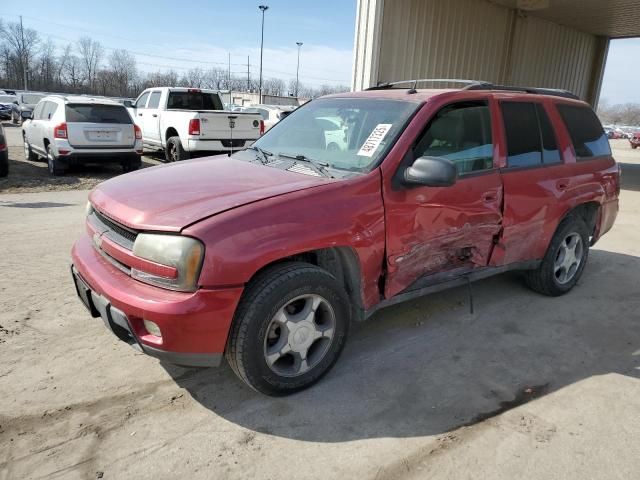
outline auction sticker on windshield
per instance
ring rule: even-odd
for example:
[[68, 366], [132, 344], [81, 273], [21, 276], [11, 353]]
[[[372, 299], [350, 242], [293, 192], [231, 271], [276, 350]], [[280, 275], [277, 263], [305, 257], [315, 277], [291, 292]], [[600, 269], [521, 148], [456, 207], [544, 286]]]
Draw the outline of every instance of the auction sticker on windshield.
[[371, 133], [362, 146], [360, 150], [356, 155], [361, 156], [372, 157], [376, 150], [379, 146], [392, 126], [392, 124], [378, 124]]

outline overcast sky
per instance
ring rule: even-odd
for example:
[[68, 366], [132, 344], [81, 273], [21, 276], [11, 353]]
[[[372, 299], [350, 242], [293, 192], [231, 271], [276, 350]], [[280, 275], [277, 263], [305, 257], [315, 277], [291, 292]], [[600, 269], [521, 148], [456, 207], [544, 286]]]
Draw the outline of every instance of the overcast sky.
[[[245, 0], [193, 0], [177, 4], [172, 0], [111, 0], [104, 2], [88, 2], [84, 0], [64, 0], [64, 8], [50, 8], [56, 3], [49, 0], [25, 0], [17, 2], [4, 2], [0, 16], [5, 21], [16, 22], [22, 14], [25, 25], [39, 31], [44, 39], [49, 38], [60, 46], [75, 41], [81, 36], [88, 35], [101, 42], [108, 54], [114, 49], [124, 48], [135, 54], [139, 70], [153, 72], [173, 68], [181, 74], [191, 68], [227, 67], [230, 52], [233, 74], [246, 76], [247, 55], [250, 57], [250, 75], [255, 79], [259, 73], [260, 15], [256, 2]], [[295, 78], [297, 57], [297, 41], [303, 42], [300, 69], [301, 82], [316, 86], [323, 84], [351, 84], [356, 0], [264, 0], [269, 6], [265, 18], [264, 77]], [[612, 40], [605, 74], [601, 98], [610, 103], [640, 102], [640, 39]]]

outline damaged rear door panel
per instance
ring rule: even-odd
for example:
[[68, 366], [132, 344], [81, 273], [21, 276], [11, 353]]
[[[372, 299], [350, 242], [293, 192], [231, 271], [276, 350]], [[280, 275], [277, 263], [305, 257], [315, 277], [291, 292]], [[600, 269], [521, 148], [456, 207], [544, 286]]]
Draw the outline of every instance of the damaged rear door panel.
[[383, 182], [386, 223], [386, 280], [384, 286], [384, 295], [387, 299], [408, 288], [421, 277], [455, 269], [463, 271], [487, 266], [502, 228], [503, 188], [500, 172], [494, 165], [494, 149], [492, 121], [488, 99], [470, 100], [446, 105], [437, 109], [407, 155], [407, 162], [423, 156], [447, 158], [457, 166], [459, 176], [456, 183], [450, 187], [398, 186], [391, 182]]

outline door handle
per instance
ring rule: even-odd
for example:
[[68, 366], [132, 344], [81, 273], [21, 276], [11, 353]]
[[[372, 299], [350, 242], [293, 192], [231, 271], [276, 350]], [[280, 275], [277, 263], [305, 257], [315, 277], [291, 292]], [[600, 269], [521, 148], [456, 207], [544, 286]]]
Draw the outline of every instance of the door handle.
[[569, 185], [569, 180], [563, 179], [564, 180], [559, 180], [556, 184], [558, 190], [563, 191], [567, 189]]
[[482, 197], [483, 202], [487, 203], [496, 201], [497, 199], [498, 198], [496, 193], [492, 192], [488, 193], [485, 193]]
[[157, 114], [152, 114], [152, 118], [153, 116], [154, 118], [158, 116]]
[[143, 116], [143, 114], [142, 113], [138, 113], [138, 116]]

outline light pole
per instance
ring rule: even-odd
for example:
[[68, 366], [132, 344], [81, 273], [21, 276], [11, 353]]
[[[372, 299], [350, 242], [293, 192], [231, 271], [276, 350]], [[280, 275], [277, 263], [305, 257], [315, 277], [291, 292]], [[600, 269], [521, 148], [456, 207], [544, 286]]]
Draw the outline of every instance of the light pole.
[[297, 69], [296, 74], [296, 85], [295, 94], [296, 98], [298, 97], [299, 81], [299, 75], [300, 57], [300, 53], [301, 47], [303, 44], [303, 42], [295, 42], [298, 47]]
[[261, 41], [260, 63], [259, 86], [259, 102], [261, 105], [263, 100], [262, 97], [262, 92], [263, 72], [262, 74], [263, 66], [263, 55], [264, 33], [264, 20], [265, 12], [269, 7], [266, 5], [260, 5], [259, 8], [262, 12], [262, 18]]

